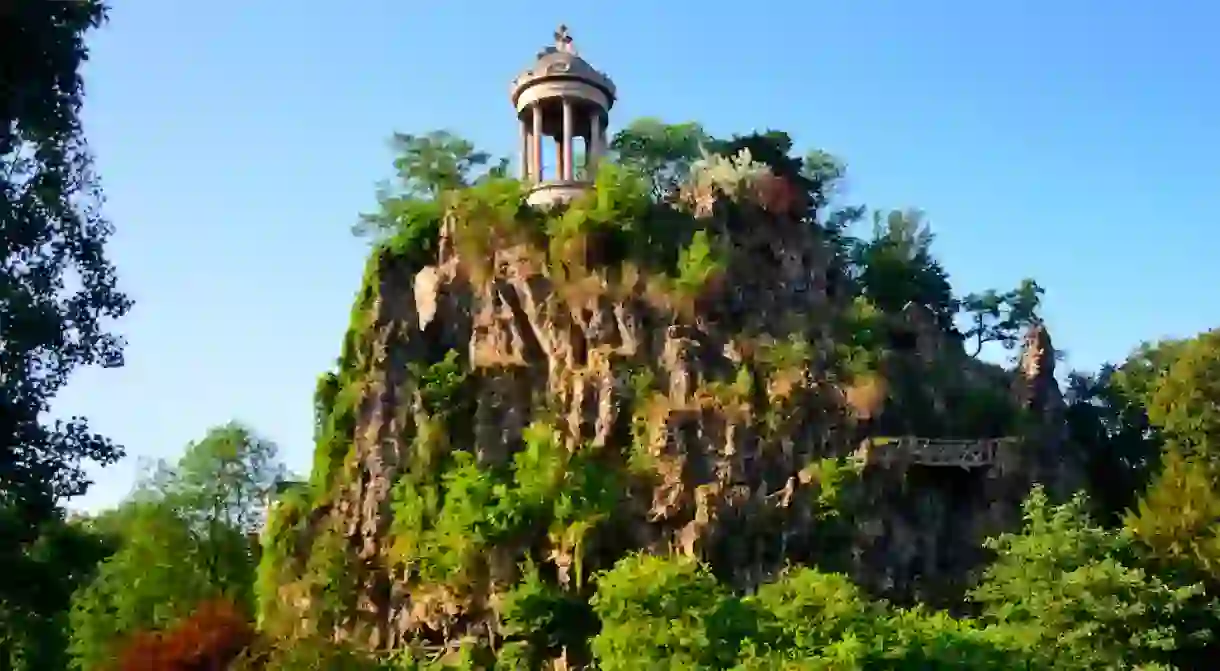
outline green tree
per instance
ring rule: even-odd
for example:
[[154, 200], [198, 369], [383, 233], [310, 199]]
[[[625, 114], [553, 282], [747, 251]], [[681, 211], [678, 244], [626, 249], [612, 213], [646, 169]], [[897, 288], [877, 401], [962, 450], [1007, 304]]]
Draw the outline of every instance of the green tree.
[[986, 544], [998, 555], [971, 596], [983, 606], [984, 619], [1008, 630], [1014, 643], [1036, 662], [1036, 668], [1070, 669], [1137, 668], [1141, 665], [1171, 663], [1176, 656], [1204, 644], [1220, 620], [1216, 620], [1216, 603], [1199, 583], [1179, 583], [1144, 566], [1133, 535], [1124, 530], [1109, 530], [1096, 525], [1087, 514], [1088, 503], [1083, 494], [1060, 506], [1051, 506], [1041, 488], [1033, 490], [1025, 505], [1025, 526], [1021, 532], [1002, 535]]
[[[817, 229], [831, 253], [827, 270], [827, 291], [833, 295], [855, 295], [860, 293], [861, 263], [876, 260], [879, 244], [867, 250], [863, 242], [850, 234], [849, 229], [864, 219], [868, 211], [864, 205], [843, 205], [836, 202], [846, 178], [846, 165], [838, 158], [822, 150], [810, 150], [802, 157], [792, 155], [794, 144], [787, 132], [772, 130], [741, 135], [736, 133], [729, 139], [704, 139], [705, 151], [732, 157], [745, 150], [749, 152], [752, 160], [767, 165], [776, 175], [785, 179], [803, 196], [804, 204], [801, 221]], [[865, 279], [874, 280], [878, 272], [873, 272]], [[937, 264], [933, 270], [942, 273]]]
[[1044, 291], [1034, 280], [1026, 278], [1015, 289], [1002, 293], [992, 290], [967, 295], [961, 302], [961, 308], [966, 314], [969, 326], [963, 332], [964, 339], [974, 344], [973, 356], [977, 356], [987, 342], [997, 342], [1010, 351], [1020, 342], [1024, 330], [1035, 323], [1038, 318], [1037, 313]]
[[659, 200], [689, 177], [692, 164], [701, 157], [701, 148], [711, 139], [699, 124], [693, 122], [669, 124], [655, 118], [642, 118], [633, 121], [614, 135], [609, 144], [619, 163], [644, 175], [649, 179], [654, 200]]
[[477, 150], [472, 143], [448, 131], [439, 130], [420, 135], [396, 133], [390, 142], [396, 154], [394, 162], [396, 180], [379, 186], [377, 211], [362, 214], [352, 230], [354, 235], [370, 237], [379, 242], [388, 242], [413, 264], [421, 267], [436, 261], [440, 227], [445, 208], [444, 197], [447, 193], [495, 178], [505, 178], [508, 165], [507, 158], [493, 162], [490, 154]]
[[175, 506], [185, 518], [197, 522], [215, 522], [250, 534], [261, 529], [264, 521], [264, 496], [287, 475], [278, 457], [278, 446], [241, 423], [233, 422], [209, 430], [203, 439], [189, 444], [175, 467], [161, 464], [156, 479], [148, 483], [155, 493]]
[[1173, 360], [1160, 376], [1148, 400], [1148, 419], [1186, 451], [1206, 455], [1220, 463], [1220, 329], [1214, 329], [1173, 347]]
[[115, 551], [118, 539], [81, 520], [65, 520], [58, 517], [44, 523], [38, 539], [28, 547], [26, 577], [37, 593], [34, 599], [35, 608], [10, 610], [5, 603], [0, 602], [0, 667], [14, 671], [51, 671], [68, 668], [68, 616], [73, 592], [92, 579], [100, 562]]
[[690, 560], [637, 555], [619, 561], [613, 569], [600, 575], [597, 581], [597, 592], [590, 602], [602, 625], [591, 644], [599, 668], [607, 671], [684, 668], [697, 669], [730, 668], [740, 645], [751, 624], [725, 590], [705, 568]]
[[[1066, 419], [1073, 444], [1080, 446], [1086, 455], [1091, 496], [1108, 522], [1116, 522], [1132, 508], [1159, 466], [1166, 438], [1164, 428], [1150, 419], [1149, 408], [1173, 364], [1189, 345], [1191, 340], [1164, 340], [1159, 342], [1141, 344], [1118, 366], [1106, 364], [1096, 375], [1073, 372], [1068, 375], [1065, 399], [1067, 403]], [[1162, 392], [1162, 402], [1172, 401]]]
[[1193, 338], [1142, 345], [1115, 376], [1124, 391], [1145, 404], [1151, 434], [1165, 442], [1161, 467], [1134, 511], [1126, 518], [1127, 525], [1167, 566], [1187, 565], [1220, 586], [1220, 489], [1216, 484], [1220, 478], [1220, 330], [1211, 330]]
[[[249, 537], [261, 530], [265, 521], [266, 503], [277, 482], [284, 480], [287, 474], [278, 457], [278, 446], [240, 423], [232, 422], [212, 429], [199, 441], [190, 443], [176, 465], [159, 464], [155, 472], [136, 493], [137, 498], [154, 501], [172, 508], [202, 540], [201, 546], [206, 552], [203, 558], [208, 571], [220, 580], [222, 576], [241, 574], [252, 570]], [[248, 602], [249, 594], [240, 594], [239, 602]]]
[[760, 587], [756, 596], [743, 599], [744, 605], [758, 615], [760, 627], [743, 647], [742, 663], [733, 668], [744, 671], [796, 668], [815, 670], [856, 669], [993, 669], [997, 671], [1025, 667], [1023, 654], [1016, 650], [1003, 630], [995, 627], [983, 628], [973, 621], [918, 609], [895, 609], [883, 602], [870, 600], [846, 576], [799, 568], [788, 571], [775, 582]]
[[947, 273], [931, 253], [931, 245], [935, 237], [919, 211], [873, 212], [873, 231], [871, 239], [856, 245], [852, 252], [852, 260], [859, 289], [868, 300], [884, 312], [895, 313], [901, 311], [909, 301], [927, 306], [936, 317], [940, 327], [950, 329], [956, 307]]
[[697, 122], [669, 124], [655, 118], [642, 118], [634, 121], [614, 136], [609, 145], [617, 162], [649, 179], [653, 200], [660, 200], [689, 178], [693, 165], [707, 153], [731, 156], [748, 149], [753, 160], [766, 164], [778, 175], [787, 178], [806, 198], [805, 220], [821, 229], [833, 251], [832, 272], [838, 282], [847, 282], [850, 250], [857, 241], [846, 233], [847, 228], [861, 220], [867, 211], [863, 206], [828, 207], [839, 193], [846, 174], [846, 166], [840, 159], [824, 151], [811, 150], [802, 158], [792, 156], [793, 142], [787, 133], [773, 130], [721, 139], [712, 138]]
[[1146, 342], [1139, 345], [1122, 364], [1113, 371], [1113, 382], [1121, 391], [1135, 402], [1146, 408], [1151, 404], [1153, 394], [1159, 385], [1162, 377], [1168, 373], [1170, 367], [1189, 343], [1189, 339], [1168, 339], [1155, 342]]
[[107, 8], [98, 0], [75, 2], [6, 3], [0, 13], [0, 333], [0, 539], [0, 609], [9, 617], [38, 619], [51, 608], [59, 585], [41, 583], [54, 574], [45, 570], [47, 529], [62, 523], [57, 506], [65, 498], [83, 494], [89, 484], [81, 467], [86, 460], [106, 465], [120, 458], [122, 449], [92, 431], [83, 417], [51, 422], [45, 417], [51, 402], [77, 368], [88, 365], [117, 366], [122, 363], [122, 341], [105, 330], [109, 320], [125, 315], [131, 302], [117, 290], [115, 272], [104, 251], [113, 227], [100, 214], [101, 194], [78, 117], [83, 100], [81, 66], [87, 57], [84, 35], [104, 22]]
[[197, 604], [224, 592], [230, 585], [214, 582], [200, 559], [207, 551], [185, 521], [176, 515], [172, 507], [149, 501], [131, 501], [124, 504], [121, 549], [100, 564], [95, 577], [73, 594], [70, 617], [70, 651], [74, 668], [86, 671], [105, 668], [129, 636], [141, 630], [162, 628], [189, 614]]
[[78, 669], [97, 669], [126, 638], [139, 631], [160, 629], [187, 615], [202, 601], [223, 597], [252, 610], [256, 542], [251, 533], [260, 527], [264, 502], [275, 481], [283, 475], [275, 445], [235, 423], [210, 430], [202, 440], [189, 444], [180, 460], [172, 466], [163, 463], [140, 483], [130, 499], [116, 511], [96, 522], [100, 528], [112, 529], [120, 538], [119, 551], [101, 563], [96, 577], [74, 594], [71, 616], [71, 651]]
[[993, 669], [997, 671], [1024, 667], [1027, 654], [1018, 649], [1007, 630], [918, 609], [895, 609], [880, 601], [869, 600], [845, 575], [824, 573], [808, 568], [793, 568], [749, 597], [735, 596], [693, 560], [638, 555], [625, 558], [599, 577], [591, 605], [601, 621], [601, 631], [593, 638], [592, 650], [600, 669], [731, 669], [739, 671], [870, 669]]
[[1211, 460], [1197, 455], [1186, 456], [1176, 445], [1170, 447], [1163, 457], [1161, 469], [1136, 507], [1126, 518], [1127, 527], [1152, 550], [1154, 555], [1170, 564], [1181, 564], [1198, 569], [1220, 586], [1220, 500], [1216, 484], [1220, 476], [1220, 471]]
[[79, 466], [83, 460], [111, 463], [122, 454], [116, 446], [90, 431], [82, 418], [48, 425], [39, 420], [72, 371], [82, 365], [120, 366], [122, 341], [104, 330], [107, 320], [124, 316], [131, 304], [116, 288], [115, 271], [105, 257], [105, 244], [113, 228], [99, 212], [100, 196], [77, 115], [83, 99], [79, 70], [86, 57], [84, 34], [104, 21], [106, 8], [99, 2], [88, 0], [69, 3], [18, 3], [0, 15], [0, 90], [5, 91], [0, 107], [0, 237], [5, 259], [0, 274], [0, 404], [0, 505], [37, 504], [45, 516], [49, 500], [82, 494], [88, 484]]
[[360, 221], [353, 229], [354, 234], [379, 236], [398, 232], [402, 229], [404, 212], [413, 204], [422, 210], [420, 204], [438, 204], [444, 192], [464, 188], [489, 177], [505, 177], [509, 162], [503, 158], [493, 162], [491, 154], [479, 150], [469, 141], [446, 130], [436, 130], [422, 135], [395, 133], [390, 142], [396, 156], [394, 162], [396, 181], [391, 184], [383, 184], [378, 191], [378, 200], [382, 206], [379, 212], [361, 215]]
[[816, 186], [818, 197], [813, 204], [814, 208], [820, 209], [828, 205], [839, 195], [846, 176], [846, 165], [842, 160], [827, 152], [815, 149], [807, 152], [803, 159], [800, 172], [803, 177]]
[[1134, 506], [1159, 462], [1161, 442], [1152, 430], [1144, 406], [1115, 380], [1119, 369], [1108, 364], [1096, 375], [1074, 372], [1068, 374], [1065, 400], [1067, 404], [1065, 418], [1072, 444], [1079, 447], [1085, 454], [1090, 498], [1097, 505], [1102, 521], [1111, 524], [1119, 522], [1128, 509]]

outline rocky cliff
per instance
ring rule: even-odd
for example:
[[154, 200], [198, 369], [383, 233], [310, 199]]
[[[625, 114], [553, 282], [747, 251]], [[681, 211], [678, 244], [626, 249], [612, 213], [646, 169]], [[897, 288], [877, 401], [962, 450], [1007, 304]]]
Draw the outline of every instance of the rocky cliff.
[[318, 453], [309, 485], [282, 497], [268, 524], [261, 575], [264, 623], [301, 632], [317, 629], [373, 647], [444, 646], [462, 640], [498, 641], [514, 634], [500, 624], [524, 582], [543, 583], [579, 608], [596, 573], [635, 550], [696, 556], [739, 590], [750, 591], [790, 563], [812, 563], [849, 572], [862, 585], [898, 600], [951, 598], [981, 559], [980, 538], [1012, 524], [1032, 481], [1071, 488], [1063, 460], [1061, 400], [1053, 383], [1053, 349], [1043, 327], [1030, 331], [1022, 364], [1014, 373], [972, 359], [917, 306], [885, 315], [844, 288], [823, 230], [809, 221], [810, 203], [794, 177], [741, 153], [733, 158], [709, 157], [668, 203], [654, 204], [628, 174], [607, 165], [588, 196], [556, 211], [527, 209], [518, 183], [499, 179], [447, 196], [437, 227], [409, 230], [377, 249], [370, 261], [337, 370], [318, 383]]

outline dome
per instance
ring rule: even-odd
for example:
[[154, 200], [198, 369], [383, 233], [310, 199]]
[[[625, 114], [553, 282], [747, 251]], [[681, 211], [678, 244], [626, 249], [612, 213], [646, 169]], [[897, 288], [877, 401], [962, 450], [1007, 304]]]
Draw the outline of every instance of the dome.
[[523, 91], [542, 81], [557, 80], [576, 80], [598, 88], [604, 93], [612, 105], [615, 99], [615, 86], [608, 76], [598, 71], [576, 53], [566, 27], [562, 26], [555, 32], [556, 44], [543, 49], [532, 66], [513, 80], [511, 86], [511, 96], [514, 106]]

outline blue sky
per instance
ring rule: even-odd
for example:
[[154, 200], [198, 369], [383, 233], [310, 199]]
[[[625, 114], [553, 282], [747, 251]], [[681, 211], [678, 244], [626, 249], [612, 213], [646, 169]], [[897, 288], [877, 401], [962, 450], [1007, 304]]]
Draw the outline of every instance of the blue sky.
[[702, 122], [716, 135], [770, 127], [788, 130], [802, 147], [821, 147], [849, 162], [851, 199], [882, 208], [922, 207], [938, 236], [936, 248], [959, 291], [1010, 287], [1032, 275], [1048, 289], [1046, 315], [1057, 343], [1079, 368], [1119, 359], [1140, 340], [1193, 333], [1220, 324], [1220, 266], [1206, 232], [1217, 224], [1220, 50], [1213, 37], [1220, 11], [1201, 1], [1129, 2], [1027, 0], [1009, 3], [936, 0], [843, 1], [505, 3], [486, 0], [412, 1], [122, 0], [112, 12], [111, 25], [93, 37], [85, 118], [117, 230], [111, 252], [136, 307], [119, 328], [129, 339], [128, 366], [118, 371], [82, 371], [58, 401], [57, 413], [82, 413], [129, 450], [128, 460], [97, 473], [97, 485], [74, 506], [92, 509], [116, 503], [129, 489], [140, 458], [174, 457], [211, 425], [239, 418], [279, 443], [289, 466], [303, 472], [311, 459], [311, 396], [316, 377], [334, 362], [368, 248], [348, 232], [358, 213], [372, 207], [375, 183], [390, 175], [389, 133], [450, 128], [496, 154], [509, 154], [516, 139], [506, 84], [565, 21], [583, 55], [614, 78], [621, 94], [611, 125], [645, 115]]

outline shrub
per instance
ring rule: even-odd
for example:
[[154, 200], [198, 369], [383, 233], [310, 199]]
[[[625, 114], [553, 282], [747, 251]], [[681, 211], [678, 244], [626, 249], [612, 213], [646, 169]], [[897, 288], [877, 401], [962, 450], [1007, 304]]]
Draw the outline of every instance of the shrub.
[[118, 655], [115, 671], [210, 671], [224, 669], [244, 651], [255, 639], [255, 632], [247, 618], [231, 601], [215, 600], [201, 604], [186, 618], [167, 630], [156, 632], [139, 632], [132, 637]]

